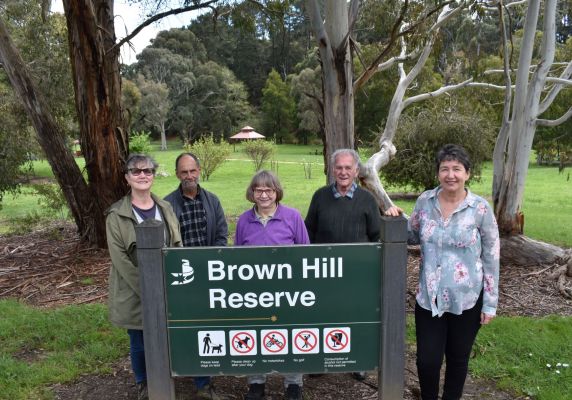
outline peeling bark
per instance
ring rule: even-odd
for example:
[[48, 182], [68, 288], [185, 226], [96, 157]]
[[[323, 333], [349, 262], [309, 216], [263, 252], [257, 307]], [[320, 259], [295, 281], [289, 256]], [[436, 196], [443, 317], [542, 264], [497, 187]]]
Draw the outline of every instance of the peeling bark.
[[121, 84], [119, 70], [119, 48], [113, 48], [116, 42], [113, 17], [113, 0], [63, 0], [67, 24], [69, 45], [76, 104], [80, 129], [80, 142], [86, 162], [86, 167], [89, 183], [89, 192], [93, 199], [91, 206], [98, 217], [94, 222], [94, 234], [89, 240], [101, 247], [106, 247], [104, 210], [128, 191], [124, 179], [123, 167], [128, 150], [128, 135], [121, 107]]

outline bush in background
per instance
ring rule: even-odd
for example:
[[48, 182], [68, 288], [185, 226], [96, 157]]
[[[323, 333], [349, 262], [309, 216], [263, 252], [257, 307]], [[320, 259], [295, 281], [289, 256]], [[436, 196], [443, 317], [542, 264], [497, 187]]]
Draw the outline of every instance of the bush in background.
[[226, 159], [230, 154], [232, 150], [230, 145], [222, 139], [220, 142], [216, 143], [212, 134], [201, 138], [191, 145], [187, 143], [184, 147], [186, 151], [193, 153], [199, 159], [201, 171], [201, 180], [208, 181], [211, 175]]
[[244, 143], [244, 150], [247, 155], [253, 162], [255, 166], [255, 171], [258, 171], [262, 169], [263, 164], [271, 159], [275, 152], [275, 144], [271, 142], [260, 139], [256, 140], [249, 140]]
[[450, 143], [462, 145], [467, 151], [472, 163], [472, 167], [470, 180], [480, 181], [481, 166], [484, 161], [491, 158], [494, 145], [494, 139], [496, 132], [492, 123], [475, 115], [469, 116], [460, 114], [456, 112], [443, 112], [443, 110], [424, 110], [415, 116], [404, 116], [400, 124], [400, 128], [393, 142], [397, 149], [397, 153], [394, 159], [380, 171], [387, 184], [399, 186], [409, 186], [414, 190], [427, 190], [438, 186], [438, 181], [435, 166], [435, 154], [444, 145]]
[[135, 131], [130, 134], [129, 140], [129, 152], [132, 153], [149, 154], [152, 149], [151, 144], [150, 133], [143, 131]]
[[22, 217], [10, 218], [7, 220], [9, 227], [8, 233], [14, 235], [20, 235], [29, 233], [39, 228], [47, 228], [57, 234], [58, 228], [56, 227], [50, 228], [54, 222], [65, 220], [70, 218], [70, 214], [69, 209], [61, 188], [55, 183], [39, 183], [30, 185], [31, 190], [36, 197], [39, 207]]

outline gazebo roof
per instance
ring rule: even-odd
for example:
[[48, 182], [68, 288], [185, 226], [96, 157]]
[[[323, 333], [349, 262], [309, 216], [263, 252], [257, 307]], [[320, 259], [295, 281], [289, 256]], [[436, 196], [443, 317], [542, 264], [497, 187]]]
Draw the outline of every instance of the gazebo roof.
[[249, 126], [245, 126], [236, 134], [230, 137], [230, 139], [234, 139], [238, 140], [243, 139], [247, 140], [248, 139], [258, 139], [265, 138], [265, 136], [254, 131], [254, 128], [253, 128]]

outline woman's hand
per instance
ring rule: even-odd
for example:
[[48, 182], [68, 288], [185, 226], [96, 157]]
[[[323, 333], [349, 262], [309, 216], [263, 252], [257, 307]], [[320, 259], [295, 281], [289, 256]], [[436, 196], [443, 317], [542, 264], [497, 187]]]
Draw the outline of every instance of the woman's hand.
[[388, 216], [397, 217], [402, 214], [403, 214], [403, 209], [402, 209], [399, 207], [395, 206], [391, 206], [391, 207], [386, 210], [385, 209], [384, 215]]
[[481, 325], [485, 325], [489, 323], [495, 316], [493, 315], [488, 314], [484, 313], [481, 313], [481, 319], [480, 321]]

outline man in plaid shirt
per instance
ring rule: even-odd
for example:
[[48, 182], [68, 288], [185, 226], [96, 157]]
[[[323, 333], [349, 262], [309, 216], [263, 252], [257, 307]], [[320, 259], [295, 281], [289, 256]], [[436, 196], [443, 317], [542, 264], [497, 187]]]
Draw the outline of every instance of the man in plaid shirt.
[[[193, 153], [183, 153], [176, 158], [176, 174], [180, 182], [179, 187], [164, 199], [171, 204], [179, 222], [183, 246], [187, 247], [204, 246], [226, 246], [228, 238], [228, 229], [223, 210], [219, 200], [215, 195], [200, 187], [199, 183], [200, 171], [200, 161]], [[215, 391], [209, 377], [195, 377], [194, 381], [198, 389], [197, 398], [216, 400], [221, 398]]]

